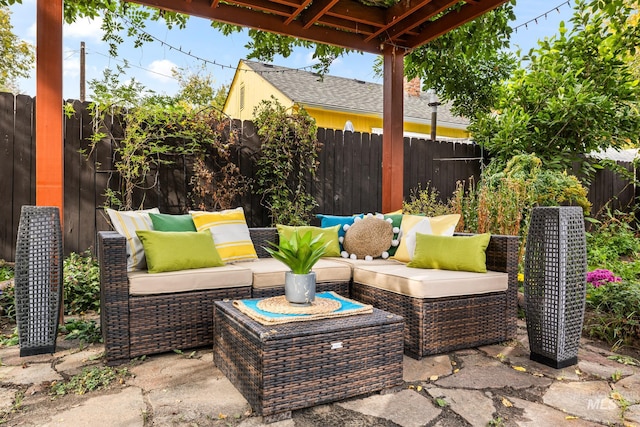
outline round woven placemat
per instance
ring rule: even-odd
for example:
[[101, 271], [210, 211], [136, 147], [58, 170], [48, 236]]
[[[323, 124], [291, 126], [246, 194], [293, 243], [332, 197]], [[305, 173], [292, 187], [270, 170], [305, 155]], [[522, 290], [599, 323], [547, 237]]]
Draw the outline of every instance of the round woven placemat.
[[257, 303], [257, 308], [264, 311], [281, 314], [319, 314], [330, 313], [340, 309], [342, 304], [338, 301], [333, 299], [319, 297], [315, 297], [315, 299], [310, 306], [298, 306], [292, 305], [287, 301], [285, 296], [280, 296], [272, 297], [261, 300]]

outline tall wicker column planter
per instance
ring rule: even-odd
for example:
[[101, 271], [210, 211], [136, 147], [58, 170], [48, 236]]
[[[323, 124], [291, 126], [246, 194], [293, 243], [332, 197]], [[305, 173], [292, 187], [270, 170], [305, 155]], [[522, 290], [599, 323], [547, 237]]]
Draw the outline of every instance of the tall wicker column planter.
[[526, 317], [531, 359], [558, 369], [577, 363], [577, 355], [584, 317], [586, 294], [586, 245], [583, 213], [581, 207], [537, 207], [533, 208], [526, 246], [524, 292]]
[[30, 206], [22, 206], [16, 246], [15, 267], [15, 290], [16, 312], [20, 349], [20, 356], [25, 356], [55, 352], [59, 313], [62, 294], [63, 260], [62, 238], [59, 211], [58, 207]]

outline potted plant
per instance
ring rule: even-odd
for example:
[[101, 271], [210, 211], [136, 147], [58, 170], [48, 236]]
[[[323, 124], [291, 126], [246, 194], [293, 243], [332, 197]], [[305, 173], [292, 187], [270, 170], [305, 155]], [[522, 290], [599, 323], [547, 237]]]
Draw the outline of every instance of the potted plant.
[[316, 274], [311, 270], [315, 264], [323, 255], [329, 243], [323, 243], [321, 235], [314, 237], [310, 230], [301, 235], [296, 231], [287, 239], [280, 238], [278, 245], [268, 241], [271, 248], [264, 247], [265, 250], [274, 258], [280, 261], [289, 267], [291, 270], [285, 273], [285, 295], [286, 299], [290, 304], [302, 306], [306, 306], [311, 305], [315, 298], [316, 278]]

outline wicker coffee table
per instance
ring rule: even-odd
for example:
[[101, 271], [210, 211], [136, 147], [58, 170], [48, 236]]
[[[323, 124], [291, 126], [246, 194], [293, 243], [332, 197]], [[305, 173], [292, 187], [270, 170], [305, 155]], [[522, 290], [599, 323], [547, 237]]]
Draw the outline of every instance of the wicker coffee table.
[[338, 318], [265, 326], [253, 320], [235, 308], [231, 302], [216, 301], [214, 312], [214, 361], [216, 365], [245, 397], [256, 413], [263, 416], [266, 423], [292, 417], [290, 411], [402, 385], [403, 353], [403, 332], [404, 322], [402, 317], [377, 309], [371, 314], [362, 314]]

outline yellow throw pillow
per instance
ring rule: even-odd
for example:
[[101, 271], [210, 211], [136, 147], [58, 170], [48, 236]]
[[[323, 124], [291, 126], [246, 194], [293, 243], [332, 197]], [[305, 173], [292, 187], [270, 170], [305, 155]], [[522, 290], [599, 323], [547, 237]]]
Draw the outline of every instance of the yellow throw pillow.
[[340, 250], [338, 232], [340, 225], [325, 228], [310, 226], [290, 226], [278, 224], [276, 226], [280, 238], [289, 239], [297, 230], [300, 236], [304, 235], [306, 232], [311, 231], [313, 238], [321, 234], [323, 244], [329, 243], [329, 245], [326, 249], [323, 257], [340, 257]]
[[210, 230], [217, 251], [224, 262], [230, 262], [257, 259], [257, 254], [253, 245], [242, 207], [234, 209], [225, 210], [217, 212], [191, 212], [192, 217], [197, 231]]
[[126, 238], [127, 271], [146, 269], [146, 263], [143, 245], [136, 234], [136, 230], [153, 230], [153, 225], [148, 213], [159, 213], [158, 207], [146, 210], [130, 211], [119, 211], [107, 208], [106, 210], [114, 230]]
[[409, 262], [412, 260], [416, 244], [416, 233], [444, 236], [453, 236], [457, 224], [460, 218], [460, 214], [452, 214], [433, 217], [427, 217], [415, 215], [404, 215], [401, 224], [400, 242], [397, 250], [395, 254], [392, 258], [402, 262]]

